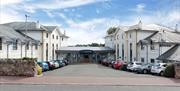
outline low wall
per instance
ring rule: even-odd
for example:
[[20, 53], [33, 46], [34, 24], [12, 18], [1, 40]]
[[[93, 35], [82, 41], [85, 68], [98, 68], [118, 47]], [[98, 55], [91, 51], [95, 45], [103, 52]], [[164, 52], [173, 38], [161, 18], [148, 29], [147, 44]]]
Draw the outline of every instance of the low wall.
[[34, 76], [35, 72], [35, 60], [30, 60], [14, 59], [0, 59], [0, 76]]
[[180, 78], [180, 63], [176, 63], [175, 66], [175, 76], [176, 78]]

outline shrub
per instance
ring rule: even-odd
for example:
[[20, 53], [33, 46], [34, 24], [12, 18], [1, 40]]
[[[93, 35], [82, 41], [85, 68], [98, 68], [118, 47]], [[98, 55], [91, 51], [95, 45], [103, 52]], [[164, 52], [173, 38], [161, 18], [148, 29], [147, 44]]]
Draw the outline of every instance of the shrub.
[[167, 77], [175, 77], [175, 68], [174, 64], [171, 64], [167, 66], [164, 71], [164, 76]]

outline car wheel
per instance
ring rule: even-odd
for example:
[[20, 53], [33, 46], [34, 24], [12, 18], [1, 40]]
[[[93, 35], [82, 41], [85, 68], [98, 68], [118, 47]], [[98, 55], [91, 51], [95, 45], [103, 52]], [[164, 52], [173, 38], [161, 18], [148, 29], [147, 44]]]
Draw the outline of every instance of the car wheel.
[[147, 74], [148, 73], [147, 70], [143, 70], [143, 74]]
[[164, 76], [164, 72], [162, 70], [159, 74], [160, 76]]

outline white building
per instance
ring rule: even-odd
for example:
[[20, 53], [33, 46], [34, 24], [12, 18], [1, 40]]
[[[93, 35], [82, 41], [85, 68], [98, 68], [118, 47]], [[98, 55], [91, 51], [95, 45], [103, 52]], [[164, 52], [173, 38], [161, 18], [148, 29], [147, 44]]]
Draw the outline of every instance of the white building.
[[[116, 53], [116, 59], [120, 59], [124, 61], [130, 62], [137, 61], [147, 63], [151, 62], [152, 63], [158, 62], [158, 60], [156, 60], [156, 58], [174, 46], [174, 44], [170, 43], [167, 46], [167, 42], [171, 40], [169, 39], [172, 39], [172, 36], [167, 39], [167, 31], [168, 33], [168, 34], [172, 34], [170, 31], [174, 31], [175, 30], [161, 25], [155, 24], [144, 25], [141, 21], [137, 24], [132, 26], [120, 26], [119, 25], [118, 30], [115, 34], [115, 39], [114, 44], [116, 45], [115, 49]], [[159, 35], [162, 35], [164, 40], [166, 40], [166, 45], [160, 45], [157, 43], [162, 43], [161, 41], [155, 42], [155, 39], [158, 40], [160, 39]], [[155, 38], [151, 41], [150, 40], [146, 41], [146, 40], [151, 38]], [[179, 35], [178, 33], [174, 33], [173, 34], [176, 34], [176, 36], [180, 36]], [[178, 42], [180, 43], [177, 39], [176, 43]], [[166, 35], [165, 33], [166, 30]]]
[[0, 58], [24, 58], [22, 57], [37, 58], [38, 56], [38, 50], [39, 44], [40, 42], [34, 39], [29, 37], [30, 36], [25, 36], [25, 35], [16, 31], [10, 27], [4, 25], [0, 25]]
[[[62, 33], [60, 32], [62, 31], [64, 31], [59, 28], [60, 27], [54, 26], [45, 26], [38, 23], [40, 22], [10, 22], [12, 23], [7, 23], [2, 25], [8, 26], [10, 27], [16, 31], [26, 35], [36, 40], [40, 41], [40, 46], [38, 47], [38, 51], [37, 56], [38, 54], [38, 60], [45, 61], [54, 60], [58, 58], [58, 55], [56, 55], [55, 51], [59, 49], [61, 48], [59, 47], [66, 45], [67, 41], [67, 40], [69, 37]], [[63, 43], [64, 41], [65, 43]]]
[[104, 37], [105, 39], [105, 47], [109, 47], [113, 49], [115, 49], [116, 45], [115, 47], [115, 33], [111, 33], [113, 34], [106, 34], [108, 35]]

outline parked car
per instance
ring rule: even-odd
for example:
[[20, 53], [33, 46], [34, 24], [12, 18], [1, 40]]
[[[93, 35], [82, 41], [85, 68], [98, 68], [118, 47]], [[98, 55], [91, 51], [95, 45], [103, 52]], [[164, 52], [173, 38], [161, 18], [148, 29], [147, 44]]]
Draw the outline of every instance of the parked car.
[[58, 62], [56, 61], [54, 61], [55, 68], [59, 68], [60, 66]]
[[128, 63], [127, 62], [123, 62], [121, 69], [121, 70], [126, 71], [127, 71], [127, 67]]
[[122, 67], [123, 63], [121, 60], [117, 60], [113, 65], [113, 68], [116, 69], [120, 69]]
[[151, 67], [154, 65], [149, 63], [148, 64], [144, 64], [136, 68], [135, 70], [137, 73], [141, 73], [146, 74], [151, 73]]
[[41, 67], [42, 67], [43, 72], [46, 71], [50, 70], [49, 69], [49, 67], [47, 63], [43, 61], [38, 61], [37, 64]]
[[68, 60], [64, 59], [63, 61], [65, 64], [66, 65], [70, 64], [69, 63]]
[[114, 60], [113, 59], [109, 65], [109, 66], [113, 68], [113, 64], [114, 65], [116, 61]]
[[[109, 58], [105, 58], [102, 62], [103, 65], [108, 66], [112, 66], [112, 63], [116, 60], [113, 59], [115, 58], [110, 57]], [[112, 62], [112, 61], [113, 61], [113, 62]]]
[[135, 69], [143, 64], [139, 62], [132, 62], [128, 64], [127, 67], [128, 72], [129, 71], [133, 71], [133, 72], [137, 70]]
[[108, 61], [107, 63], [108, 59], [106, 58], [104, 58], [101, 63], [103, 63], [101, 64], [107, 66], [108, 65]]
[[48, 65], [50, 70], [56, 69], [55, 68], [55, 63], [52, 61], [46, 62]]
[[167, 63], [158, 63], [154, 65], [151, 67], [151, 73], [153, 74], [157, 74], [161, 76], [165, 75], [164, 74], [164, 71], [167, 65]]
[[55, 60], [55, 63], [56, 61], [59, 65], [59, 67], [64, 67], [66, 64], [62, 61], [64, 60]]

